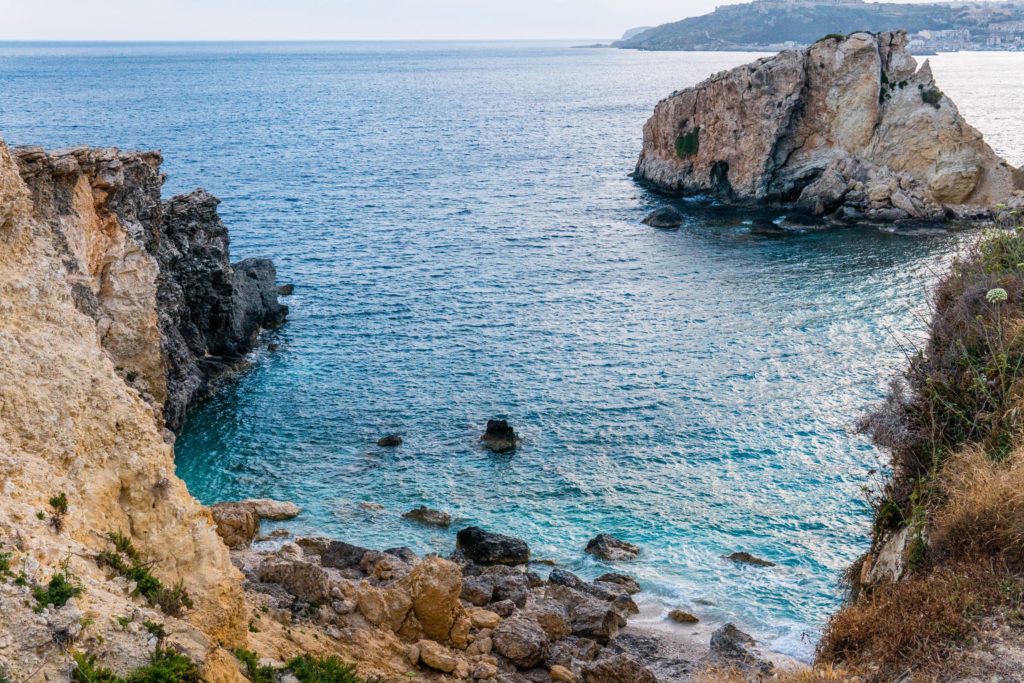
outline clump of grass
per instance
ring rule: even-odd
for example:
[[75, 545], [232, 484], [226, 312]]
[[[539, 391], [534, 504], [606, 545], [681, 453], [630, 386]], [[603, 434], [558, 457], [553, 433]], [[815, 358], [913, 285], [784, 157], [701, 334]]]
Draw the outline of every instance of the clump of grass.
[[309, 655], [302, 655], [289, 661], [285, 668], [291, 673], [302, 683], [364, 683], [357, 675], [354, 668], [344, 662], [336, 656], [327, 656], [317, 657]]
[[34, 586], [31, 591], [32, 595], [37, 602], [36, 611], [39, 612], [48, 606], [60, 608], [66, 605], [68, 601], [82, 593], [83, 589], [76, 578], [71, 574], [66, 561], [60, 571], [54, 574], [46, 585]]
[[101, 552], [96, 558], [97, 564], [110, 569], [136, 584], [134, 594], [140, 595], [152, 606], [157, 607], [170, 616], [181, 616], [185, 610], [193, 608], [194, 604], [180, 579], [173, 587], [166, 587], [149, 569], [149, 565], [143, 562], [140, 554], [127, 536], [120, 532], [111, 532], [106, 536], [115, 549]]
[[691, 130], [677, 137], [675, 144], [675, 150], [679, 159], [684, 159], [695, 155], [699, 152], [700, 144], [699, 137], [701, 126], [696, 126]]
[[233, 651], [236, 657], [245, 667], [245, 672], [248, 679], [253, 683], [275, 683], [277, 679], [278, 669], [272, 666], [260, 664], [258, 656], [253, 652], [244, 648], [238, 648]]
[[[771, 680], [777, 683], [860, 683], [862, 679], [843, 669], [828, 664], [812, 667], [780, 670], [775, 672]], [[750, 674], [741, 670], [732, 668], [710, 667], [696, 673], [695, 683], [748, 683], [751, 679]]]
[[119, 676], [109, 669], [98, 664], [95, 656], [75, 652], [73, 656], [76, 666], [71, 673], [71, 679], [76, 683], [200, 683], [201, 679], [199, 669], [190, 658], [170, 648], [158, 647], [151, 656], [149, 664], [132, 671], [125, 677]]
[[143, 620], [143, 626], [152, 636], [156, 637], [158, 641], [163, 641], [166, 637], [167, 634], [164, 625], [150, 620]]
[[8, 551], [2, 551], [3, 545], [0, 543], [0, 579], [5, 579], [11, 574], [11, 564], [12, 554]]

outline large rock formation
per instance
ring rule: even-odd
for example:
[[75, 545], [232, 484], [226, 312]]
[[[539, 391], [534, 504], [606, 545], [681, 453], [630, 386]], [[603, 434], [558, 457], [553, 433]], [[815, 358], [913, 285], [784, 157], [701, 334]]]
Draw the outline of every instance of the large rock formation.
[[260, 329], [282, 324], [288, 309], [278, 303], [274, 265], [269, 261], [255, 258], [230, 265], [227, 230], [215, 211], [219, 200], [202, 190], [161, 202], [161, 155], [156, 152], [126, 152], [81, 147], [47, 154], [41, 148], [21, 148], [13, 150], [23, 179], [30, 189], [35, 213], [49, 229], [48, 234], [68, 274], [76, 306], [96, 322], [102, 344], [121, 374], [162, 414], [169, 429], [179, 430], [190, 405], [209, 391], [210, 383], [249, 352]]
[[937, 218], [988, 214], [997, 204], [1009, 202], [1020, 185], [1020, 174], [991, 150], [978, 131], [964, 121], [954, 104], [937, 88], [927, 61], [920, 69], [908, 51], [905, 32], [875, 34], [863, 33], [825, 38], [803, 51], [789, 51], [716, 75], [694, 87], [676, 93], [659, 103], [644, 129], [643, 149], [635, 176], [669, 193], [710, 195], [728, 201], [747, 204], [794, 204], [813, 214], [859, 219]]

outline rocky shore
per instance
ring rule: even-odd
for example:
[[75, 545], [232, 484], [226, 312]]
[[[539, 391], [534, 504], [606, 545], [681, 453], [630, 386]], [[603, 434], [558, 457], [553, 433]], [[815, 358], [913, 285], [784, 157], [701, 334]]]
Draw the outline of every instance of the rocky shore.
[[856, 33], [846, 36], [827, 36], [805, 50], [791, 50], [713, 76], [696, 86], [675, 93], [659, 103], [644, 129], [643, 149], [636, 168], [635, 177], [671, 194], [704, 195], [735, 204], [786, 207], [841, 222], [987, 218], [999, 211], [1024, 206], [1024, 177], [986, 145], [980, 133], [964, 121], [953, 102], [939, 90], [927, 61], [920, 68], [908, 50], [906, 33]]
[[[648, 610], [641, 627], [628, 627], [628, 620], [642, 611], [633, 598], [641, 591], [637, 580], [625, 573], [607, 573], [589, 582], [564, 569], [554, 568], [543, 578], [529, 562], [528, 544], [521, 540], [473, 527], [459, 531], [458, 545], [450, 557], [418, 556], [406, 547], [376, 551], [333, 539], [312, 537], [258, 539], [260, 501], [243, 501], [213, 508], [220, 535], [232, 546], [232, 562], [242, 571], [247, 598], [254, 607], [256, 631], [300, 628], [338, 640], [381, 642], [373, 666], [401, 675], [494, 683], [559, 682], [623, 683], [690, 680], [712, 667], [759, 676], [774, 669], [748, 636], [731, 624], [716, 629], [700, 628], [683, 635], [683, 628]], [[255, 516], [240, 536], [239, 511]]]

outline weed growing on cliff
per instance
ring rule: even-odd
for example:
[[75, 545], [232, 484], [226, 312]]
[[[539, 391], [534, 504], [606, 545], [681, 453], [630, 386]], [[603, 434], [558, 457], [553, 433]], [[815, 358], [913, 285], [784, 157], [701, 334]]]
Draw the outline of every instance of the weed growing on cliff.
[[149, 565], [142, 562], [140, 554], [127, 536], [119, 532], [110, 532], [107, 537], [115, 549], [103, 551], [96, 556], [96, 561], [99, 566], [108, 568], [136, 584], [134, 594], [140, 595], [152, 606], [157, 607], [170, 616], [181, 616], [186, 609], [191, 609], [194, 605], [183, 584], [180, 580], [172, 587], [168, 588], [150, 572]]
[[300, 683], [362, 683], [361, 679], [356, 675], [354, 668], [346, 664], [336, 656], [315, 657], [310, 655], [302, 655], [289, 661], [285, 668], [297, 678]]
[[920, 93], [923, 102], [936, 108], [936, 109], [940, 108], [940, 103], [944, 95], [942, 91], [934, 85], [931, 85], [926, 87], [922, 86]]
[[248, 679], [253, 683], [275, 683], [279, 669], [269, 665], [260, 665], [258, 656], [253, 652], [244, 648], [236, 648], [233, 652], [238, 660], [245, 666], [245, 673]]
[[148, 620], [143, 620], [143, 626], [152, 636], [156, 637], [158, 642], [162, 642], [166, 637], [167, 634], [165, 628], [162, 624]]
[[701, 126], [697, 126], [688, 132], [681, 135], [676, 139], [675, 148], [677, 155], [680, 159], [685, 159], [698, 153], [699, 149], [699, 137]]
[[50, 526], [58, 533], [63, 530], [64, 522], [64, 518], [68, 511], [68, 500], [65, 493], [61, 492], [60, 494], [54, 496], [49, 499], [49, 504], [53, 512], [50, 517]]
[[34, 586], [31, 592], [37, 603], [36, 612], [40, 612], [49, 605], [60, 609], [71, 599], [81, 594], [83, 589], [68, 568], [68, 564], [66, 560], [62, 565], [60, 571], [53, 575], [46, 586]]
[[75, 652], [72, 656], [76, 665], [71, 674], [71, 679], [76, 683], [199, 683], [201, 679], [199, 669], [191, 659], [170, 648], [158, 647], [151, 656], [149, 664], [132, 671], [126, 677], [122, 678], [109, 669], [98, 664], [95, 656]]
[[11, 574], [11, 567], [10, 563], [12, 556], [11, 552], [2, 551], [3, 544], [0, 544], [0, 579], [5, 579]]

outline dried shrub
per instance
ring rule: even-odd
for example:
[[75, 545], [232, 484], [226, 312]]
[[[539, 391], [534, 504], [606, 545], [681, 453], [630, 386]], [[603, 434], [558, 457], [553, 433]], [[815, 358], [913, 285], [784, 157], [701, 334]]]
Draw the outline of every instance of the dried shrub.
[[933, 550], [943, 557], [985, 560], [990, 558], [1017, 570], [1024, 568], [1024, 456], [1018, 452], [997, 463], [979, 448], [968, 448], [947, 461], [937, 480], [944, 499], [933, 514], [930, 536]]
[[1002, 607], [1020, 604], [1022, 584], [1008, 572], [975, 562], [963, 562], [912, 575], [899, 582], [879, 586], [836, 614], [829, 623], [818, 648], [818, 661], [845, 664], [871, 672], [864, 680], [891, 681], [908, 671], [926, 672], [933, 667], [949, 669], [948, 661], [973, 639], [977, 631], [978, 619]]

